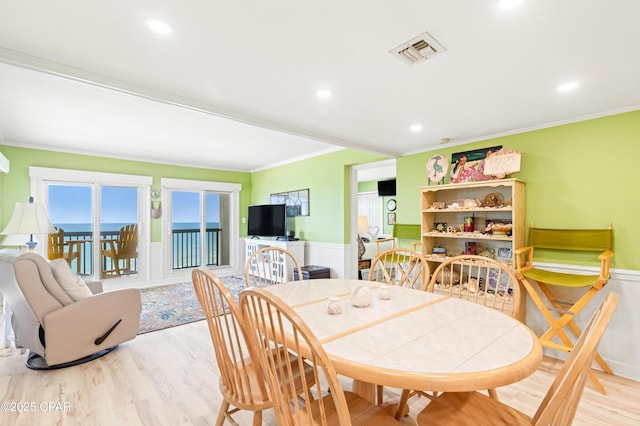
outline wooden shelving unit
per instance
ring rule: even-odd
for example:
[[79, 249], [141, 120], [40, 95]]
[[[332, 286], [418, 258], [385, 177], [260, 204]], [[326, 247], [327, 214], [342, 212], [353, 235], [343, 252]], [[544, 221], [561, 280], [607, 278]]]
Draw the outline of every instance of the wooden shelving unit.
[[[425, 186], [421, 188], [421, 232], [422, 252], [430, 262], [440, 262], [446, 256], [452, 256], [464, 253], [467, 243], [475, 242], [477, 255], [484, 249], [494, 252], [499, 260], [510, 263], [515, 249], [523, 246], [525, 239], [524, 207], [525, 199], [525, 183], [516, 179], [502, 179], [489, 181], [453, 184]], [[488, 222], [498, 222], [511, 223], [512, 227], [509, 235], [484, 233]], [[478, 200], [482, 203], [489, 194], [496, 194], [491, 199], [502, 199], [504, 204], [489, 207], [483, 206], [474, 206], [473, 200]], [[460, 229], [465, 217], [473, 217], [474, 232], [462, 232]], [[446, 255], [434, 254], [435, 247], [445, 249]], [[447, 232], [447, 227], [454, 227], [457, 232]], [[442, 208], [434, 207], [434, 203], [443, 205]]]

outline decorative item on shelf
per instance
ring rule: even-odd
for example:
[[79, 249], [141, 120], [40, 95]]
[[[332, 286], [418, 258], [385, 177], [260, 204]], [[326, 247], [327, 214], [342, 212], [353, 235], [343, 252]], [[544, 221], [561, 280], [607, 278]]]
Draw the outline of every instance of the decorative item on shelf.
[[440, 201], [434, 201], [431, 206], [431, 208], [436, 209], [444, 209], [445, 205], [445, 203]]
[[520, 171], [521, 155], [520, 151], [504, 148], [503, 148], [487, 156], [484, 165], [484, 169], [483, 173], [494, 178], [503, 179], [508, 175]]
[[435, 222], [433, 226], [433, 231], [441, 232], [445, 232], [447, 227], [447, 224], [443, 222]]
[[496, 257], [495, 250], [495, 249], [488, 247], [486, 248], [478, 248], [478, 255], [485, 257], [487, 257], [493, 259]]
[[493, 178], [484, 174], [485, 159], [493, 154], [502, 148], [502, 146], [495, 146], [487, 148], [455, 153], [453, 153], [451, 161], [453, 165], [450, 175], [450, 179], [452, 183], [472, 182], [490, 180]]
[[512, 252], [511, 248], [505, 247], [499, 247], [497, 250], [497, 258], [504, 260], [511, 260], [512, 258]]
[[460, 201], [459, 204], [462, 204], [463, 208], [466, 209], [476, 208], [480, 207], [482, 204], [481, 200], [471, 198], [467, 198]]
[[431, 185], [431, 183], [443, 184], [447, 172], [449, 167], [448, 160], [444, 155], [440, 154], [436, 154], [427, 160], [426, 166], [428, 181], [428, 185]]
[[450, 225], [446, 227], [446, 233], [453, 234], [457, 233], [458, 231], [455, 226], [452, 226]]
[[495, 220], [487, 219], [487, 223], [485, 227], [485, 232], [494, 235], [511, 235], [512, 230], [513, 226], [508, 220]]
[[476, 242], [470, 241], [472, 242], [465, 242], [465, 254], [470, 255], [476, 255], [477, 253], [477, 247]]
[[469, 216], [464, 218], [463, 228], [463, 232], [474, 232], [474, 218], [473, 216]]
[[30, 197], [28, 203], [17, 202], [14, 209], [13, 214], [5, 228], [0, 235], [21, 234], [29, 234], [29, 240], [25, 243], [32, 252], [39, 243], [33, 239], [33, 234], [48, 234], [57, 232], [56, 228], [52, 225], [48, 216], [45, 204], [38, 203], [34, 203], [34, 198]]
[[443, 247], [439, 246], [435, 246], [432, 250], [432, 254], [434, 255], [441, 256], [445, 256], [446, 254], [446, 249]]
[[487, 194], [484, 198], [482, 204], [483, 207], [494, 208], [498, 207], [502, 207], [504, 203], [504, 198], [501, 193], [494, 192]]
[[446, 207], [449, 209], [456, 210], [461, 208], [461, 204], [457, 202], [454, 202]]

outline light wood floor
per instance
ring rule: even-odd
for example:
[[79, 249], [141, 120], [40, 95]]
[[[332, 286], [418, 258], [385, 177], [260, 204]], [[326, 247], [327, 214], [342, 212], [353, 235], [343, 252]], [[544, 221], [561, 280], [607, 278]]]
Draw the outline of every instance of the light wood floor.
[[[5, 425], [172, 425], [210, 425], [214, 423], [220, 402], [218, 387], [218, 374], [205, 321], [201, 321], [165, 330], [141, 335], [133, 341], [120, 345], [115, 351], [100, 359], [80, 366], [46, 372], [29, 370], [23, 365], [27, 355], [16, 350], [0, 349], [0, 403], [15, 403], [12, 408], [35, 408], [35, 411], [7, 411], [6, 404], [1, 405], [0, 424]], [[608, 390], [609, 395], [601, 395], [588, 382], [575, 420], [574, 425], [640, 425], [640, 382], [597, 373]], [[559, 361], [546, 358], [541, 368], [528, 379], [510, 386], [498, 389], [501, 400], [529, 414], [533, 414], [561, 365]], [[427, 402], [427, 398], [413, 398], [410, 403], [410, 416], [415, 416]], [[237, 413], [236, 418], [240, 425], [250, 424], [251, 417], [246, 413]], [[265, 412], [263, 424], [276, 425], [272, 412]], [[392, 389], [386, 389], [386, 400], [399, 397]], [[410, 418], [405, 423], [413, 424]]]

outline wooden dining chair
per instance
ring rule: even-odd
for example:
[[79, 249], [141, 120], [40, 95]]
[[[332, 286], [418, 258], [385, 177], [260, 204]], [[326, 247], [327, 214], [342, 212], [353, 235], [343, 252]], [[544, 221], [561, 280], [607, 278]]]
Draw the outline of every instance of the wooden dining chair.
[[515, 318], [520, 318], [522, 298], [517, 278], [514, 273], [508, 265], [491, 258], [475, 255], [459, 255], [448, 258], [436, 268], [431, 276], [427, 291], [441, 294], [462, 299], [487, 306], [507, 314]]
[[[129, 224], [119, 230], [118, 240], [105, 240], [101, 241], [106, 245], [102, 250], [102, 255], [111, 259], [113, 266], [113, 270], [107, 270], [103, 271], [103, 275], [114, 273], [119, 277], [124, 274], [128, 274], [132, 273], [131, 260], [138, 258], [138, 228], [137, 224]], [[124, 261], [124, 266], [120, 265], [120, 261]]]
[[[613, 255], [613, 230], [611, 225], [606, 229], [553, 229], [535, 228], [531, 224], [528, 237], [528, 246], [515, 250], [515, 259], [516, 275], [536, 306], [549, 324], [549, 328], [540, 336], [540, 341], [543, 346], [567, 352], [571, 351], [573, 343], [568, 334], [578, 337], [581, 331], [574, 321], [575, 316], [590, 303], [596, 294], [604, 288], [610, 278], [610, 262]], [[543, 269], [534, 265], [535, 252], [551, 249], [556, 253], [562, 253], [570, 262], [583, 261], [585, 256], [599, 259], [600, 270], [598, 275], [557, 272]], [[569, 297], [562, 297], [560, 287], [586, 290], [573, 300]], [[596, 360], [607, 374], [613, 374], [612, 369], [600, 355], [596, 353]], [[604, 387], [592, 372], [589, 378], [601, 393], [606, 394]], [[538, 291], [533, 283], [537, 284]]]
[[[476, 255], [459, 255], [447, 259], [436, 268], [431, 276], [427, 291], [458, 298], [490, 307], [516, 318], [519, 316], [522, 300], [517, 278], [513, 272], [506, 264], [490, 258]], [[437, 394], [428, 394], [427, 390], [403, 390], [400, 401], [400, 411], [404, 411], [407, 400], [416, 395], [426, 396], [432, 400]], [[498, 396], [496, 389], [488, 389], [489, 396], [497, 400]]]
[[577, 410], [584, 387], [593, 363], [598, 345], [615, 310], [619, 297], [617, 293], [609, 293], [600, 306], [583, 332], [544, 398], [533, 418], [505, 404], [478, 392], [458, 393], [444, 393], [426, 406], [417, 416], [418, 425], [456, 425], [460, 426], [507, 425], [565, 426], [571, 424]]
[[247, 287], [260, 287], [292, 281], [302, 281], [303, 277], [302, 270], [298, 261], [290, 252], [285, 249], [278, 247], [265, 247], [255, 251], [247, 260], [245, 266], [245, 278]]
[[[203, 268], [193, 269], [192, 278], [195, 292], [205, 314], [220, 375], [219, 387], [224, 400], [217, 415], [216, 426], [222, 425], [226, 419], [233, 424], [236, 424], [231, 415], [240, 410], [254, 411], [253, 426], [262, 425], [262, 411], [273, 406], [272, 400], [268, 393], [261, 368], [255, 352], [247, 349], [246, 330], [237, 304], [224, 284], [211, 272]], [[292, 373], [294, 389], [300, 389], [303, 382], [309, 386], [314, 385], [311, 368], [303, 364], [299, 370], [295, 357], [291, 357], [289, 368]], [[300, 371], [306, 372], [301, 379]], [[301, 394], [299, 390], [294, 395]]]
[[[80, 260], [80, 252], [78, 249], [78, 244], [75, 242], [71, 242], [65, 243], [64, 230], [61, 228], [57, 228], [59, 232], [48, 234], [48, 254], [47, 258], [50, 260], [56, 260], [54, 259], [64, 258], [70, 266], [74, 259], [77, 259], [76, 269], [79, 273], [81, 269]], [[65, 251], [65, 246], [69, 249]]]
[[[338, 379], [337, 374], [329, 358], [321, 344], [300, 316], [281, 299], [263, 288], [252, 287], [241, 292], [240, 299], [241, 311], [247, 327], [251, 329], [251, 347], [255, 348], [266, 375], [278, 425], [400, 425], [389, 412], [389, 408], [384, 408], [371, 404], [356, 394], [344, 391]], [[282, 383], [293, 383], [293, 378], [289, 358], [296, 355], [299, 368], [306, 364], [312, 366], [314, 386], [304, 386], [303, 400], [307, 403], [302, 403], [296, 398], [298, 390], [288, 384], [283, 387]], [[283, 351], [272, 351], [272, 347], [281, 347]], [[328, 394], [323, 394], [322, 387], [329, 388]]]
[[429, 266], [423, 255], [410, 249], [400, 248], [394, 248], [379, 253], [373, 261], [369, 271], [368, 280], [386, 283], [386, 284], [412, 288], [421, 290], [425, 290], [428, 286], [430, 274]]

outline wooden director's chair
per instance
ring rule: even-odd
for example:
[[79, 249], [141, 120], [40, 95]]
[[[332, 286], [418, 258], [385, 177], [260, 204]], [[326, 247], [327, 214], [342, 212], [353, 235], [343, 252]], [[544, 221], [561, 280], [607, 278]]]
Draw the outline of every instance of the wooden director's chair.
[[[578, 338], [582, 332], [573, 319], [607, 283], [610, 275], [610, 261], [613, 254], [612, 248], [613, 236], [612, 228], [588, 230], [580, 229], [543, 229], [530, 226], [527, 247], [514, 250], [515, 258], [516, 276], [551, 326], [539, 339], [542, 345], [554, 349], [570, 352], [574, 344], [565, 331], [565, 326]], [[586, 275], [554, 272], [536, 268], [533, 263], [534, 248], [558, 250], [569, 252], [598, 252], [601, 265], [600, 275]], [[550, 286], [557, 286], [573, 288], [581, 288], [590, 287], [584, 295], [574, 302], [559, 301], [551, 291]], [[607, 374], [613, 374], [612, 370], [601, 356], [596, 352], [596, 360]], [[606, 394], [605, 389], [591, 370], [589, 377], [600, 392]], [[547, 306], [542, 297], [529, 280], [535, 281], [551, 306]], [[551, 340], [557, 336], [562, 344]]]

